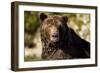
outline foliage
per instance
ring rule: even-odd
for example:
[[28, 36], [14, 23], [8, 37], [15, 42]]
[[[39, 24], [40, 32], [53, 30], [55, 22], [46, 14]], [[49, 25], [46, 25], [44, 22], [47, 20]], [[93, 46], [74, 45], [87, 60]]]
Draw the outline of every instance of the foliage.
[[33, 12], [25, 11], [25, 16], [24, 14], [25, 17], [24, 18], [25, 22], [24, 20], [25, 26], [25, 30], [24, 28], [25, 32], [32, 33], [30, 34], [34, 33], [34, 30], [35, 32], [39, 25], [39, 20], [37, 15], [38, 13], [37, 12]]

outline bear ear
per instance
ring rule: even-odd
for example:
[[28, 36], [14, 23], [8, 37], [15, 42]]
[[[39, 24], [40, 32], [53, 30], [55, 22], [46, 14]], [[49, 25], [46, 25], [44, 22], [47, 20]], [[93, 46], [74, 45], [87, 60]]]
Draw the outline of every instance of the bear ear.
[[68, 22], [68, 17], [66, 16], [62, 16], [62, 19], [65, 24]]
[[40, 13], [39, 16], [40, 20], [43, 21], [47, 18], [47, 15], [43, 13]]

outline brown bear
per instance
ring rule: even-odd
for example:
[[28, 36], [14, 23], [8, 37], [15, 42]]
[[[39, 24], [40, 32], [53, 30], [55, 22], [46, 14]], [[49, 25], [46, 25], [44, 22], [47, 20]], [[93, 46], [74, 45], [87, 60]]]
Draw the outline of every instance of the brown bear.
[[82, 58], [90, 58], [90, 43], [81, 38], [75, 33], [73, 29], [67, 26], [68, 17], [67, 16], [55, 15], [47, 15], [43, 13], [40, 13], [39, 17], [40, 17], [41, 22], [40, 31], [41, 35], [42, 47], [42, 59], [47, 60], [65, 59]]

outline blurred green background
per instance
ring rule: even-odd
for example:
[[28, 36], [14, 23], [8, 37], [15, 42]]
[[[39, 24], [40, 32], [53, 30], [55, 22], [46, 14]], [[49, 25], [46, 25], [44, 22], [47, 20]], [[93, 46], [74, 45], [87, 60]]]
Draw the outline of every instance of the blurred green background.
[[[25, 49], [24, 53], [25, 51], [24, 61], [33, 61], [42, 60], [41, 58], [42, 48], [41, 44], [40, 31], [39, 32], [40, 23], [39, 16], [38, 16], [40, 12], [28, 11], [24, 11], [24, 45]], [[54, 15], [54, 14], [66, 16], [68, 17], [68, 26], [74, 29], [75, 32], [82, 38], [88, 41], [90, 41], [90, 14], [73, 13], [62, 13], [46, 12], [42, 12], [48, 15]]]

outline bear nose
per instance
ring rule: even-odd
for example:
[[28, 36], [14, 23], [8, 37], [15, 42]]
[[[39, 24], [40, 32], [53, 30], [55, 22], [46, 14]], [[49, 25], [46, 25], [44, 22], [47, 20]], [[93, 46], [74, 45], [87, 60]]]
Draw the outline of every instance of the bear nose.
[[55, 32], [52, 36], [52, 37], [57, 38], [58, 36], [57, 32], [56, 34]]

